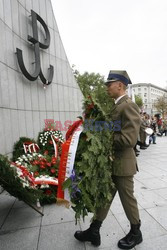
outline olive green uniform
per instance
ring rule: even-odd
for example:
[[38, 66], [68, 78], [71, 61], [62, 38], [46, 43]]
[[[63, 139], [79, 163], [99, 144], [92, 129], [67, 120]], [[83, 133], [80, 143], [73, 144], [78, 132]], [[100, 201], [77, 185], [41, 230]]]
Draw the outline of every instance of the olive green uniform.
[[[113, 121], [121, 121], [121, 127], [120, 131], [114, 131], [114, 149], [115, 151], [113, 165], [112, 167], [113, 181], [115, 184], [115, 190], [112, 191], [114, 197], [117, 191], [118, 191], [123, 207], [127, 217], [131, 224], [139, 224], [139, 213], [136, 200], [134, 196], [134, 186], [133, 177], [135, 173], [136, 175], [137, 165], [135, 153], [133, 149], [136, 143], [139, 132], [141, 121], [138, 106], [134, 103], [131, 100], [126, 94], [118, 102], [114, 107], [112, 117]], [[111, 204], [103, 208], [98, 210], [96, 214], [96, 220], [103, 221], [106, 217], [108, 212]]]

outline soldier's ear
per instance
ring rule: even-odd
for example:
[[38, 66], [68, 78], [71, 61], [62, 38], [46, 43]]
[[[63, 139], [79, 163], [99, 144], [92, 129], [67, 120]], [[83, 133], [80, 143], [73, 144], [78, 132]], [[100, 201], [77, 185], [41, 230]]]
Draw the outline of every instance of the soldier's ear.
[[123, 83], [119, 81], [118, 84], [118, 89], [121, 90], [122, 88]]

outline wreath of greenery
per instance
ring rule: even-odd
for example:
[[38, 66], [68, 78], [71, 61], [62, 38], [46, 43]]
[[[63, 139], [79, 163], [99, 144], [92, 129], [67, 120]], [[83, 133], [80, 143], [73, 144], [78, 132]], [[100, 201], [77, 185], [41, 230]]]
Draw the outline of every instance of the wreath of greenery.
[[103, 81], [101, 81], [94, 86], [85, 84], [79, 85], [84, 96], [83, 108], [84, 112], [84, 124], [83, 122], [84, 130], [80, 137], [76, 155], [73, 174], [64, 182], [63, 187], [68, 188], [71, 197], [72, 207], [74, 209], [76, 221], [81, 217], [85, 217], [90, 211], [96, 215], [97, 209], [105, 206], [111, 201], [112, 197], [111, 191], [114, 187], [114, 183], [112, 181], [112, 174], [113, 140], [113, 133], [111, 127], [106, 128], [106, 123], [103, 127], [96, 126], [98, 122], [103, 121], [110, 125], [111, 119], [111, 113], [113, 106], [113, 102], [107, 93]]

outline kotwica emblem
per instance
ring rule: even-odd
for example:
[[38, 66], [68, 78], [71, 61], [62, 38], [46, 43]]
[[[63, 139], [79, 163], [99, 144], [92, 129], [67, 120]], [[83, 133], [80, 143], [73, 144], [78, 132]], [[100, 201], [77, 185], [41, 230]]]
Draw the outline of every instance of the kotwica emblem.
[[[19, 66], [22, 72], [27, 79], [31, 81], [35, 81], [38, 77], [38, 75], [43, 83], [44, 84], [49, 85], [52, 81], [54, 72], [54, 68], [51, 64], [48, 70], [48, 79], [46, 79], [42, 72], [41, 68], [40, 55], [40, 48], [45, 49], [49, 48], [50, 42], [50, 33], [48, 28], [46, 24], [42, 18], [35, 12], [32, 10], [31, 9], [32, 27], [33, 33], [33, 37], [32, 37], [28, 35], [28, 41], [32, 43], [34, 48], [35, 60], [35, 69], [33, 73], [31, 75], [26, 68], [23, 59], [22, 49], [21, 51], [19, 48], [16, 48], [16, 52]], [[44, 43], [41, 43], [38, 38], [38, 31], [37, 22], [38, 20], [44, 29], [45, 33], [45, 39]]]

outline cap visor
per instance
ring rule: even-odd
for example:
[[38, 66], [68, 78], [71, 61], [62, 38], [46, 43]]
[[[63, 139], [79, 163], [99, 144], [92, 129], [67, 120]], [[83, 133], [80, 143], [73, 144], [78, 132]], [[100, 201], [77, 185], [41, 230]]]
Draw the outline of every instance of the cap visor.
[[111, 80], [107, 80], [105, 83], [105, 85], [107, 85], [111, 82], [114, 82], [119, 80], [117, 79], [113, 79]]

